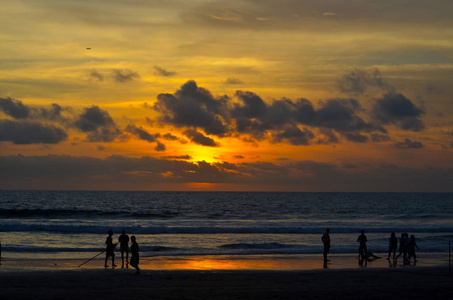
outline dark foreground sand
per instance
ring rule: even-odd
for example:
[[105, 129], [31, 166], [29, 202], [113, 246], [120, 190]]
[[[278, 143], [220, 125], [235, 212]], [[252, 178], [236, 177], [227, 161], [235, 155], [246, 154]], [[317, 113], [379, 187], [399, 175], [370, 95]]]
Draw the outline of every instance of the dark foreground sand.
[[188, 270], [143, 270], [140, 275], [134, 275], [132, 269], [114, 269], [32, 270], [4, 271], [0, 272], [0, 299], [418, 299], [453, 299], [453, 276], [448, 276], [448, 269], [432, 267], [400, 268], [327, 269], [294, 271], [268, 271], [234, 270], [212, 271]]

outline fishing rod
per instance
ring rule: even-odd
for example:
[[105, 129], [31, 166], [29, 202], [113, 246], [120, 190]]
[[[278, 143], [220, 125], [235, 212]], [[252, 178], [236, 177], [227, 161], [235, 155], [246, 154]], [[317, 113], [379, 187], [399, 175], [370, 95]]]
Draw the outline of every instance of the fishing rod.
[[[107, 251], [107, 249], [104, 250], [88, 260], [78, 266], [79, 267], [80, 267], [85, 264], [97, 257]], [[113, 243], [113, 247], [112, 252], [115, 249], [118, 243], [114, 244]]]
[[78, 266], [79, 267], [80, 267], [85, 264], [97, 257], [107, 251], [105, 250], [103, 250], [103, 251], [91, 258]]

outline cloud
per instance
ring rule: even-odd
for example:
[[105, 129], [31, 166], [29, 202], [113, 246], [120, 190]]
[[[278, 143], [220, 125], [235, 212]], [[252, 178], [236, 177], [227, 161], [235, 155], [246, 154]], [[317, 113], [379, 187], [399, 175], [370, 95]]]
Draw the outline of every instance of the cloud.
[[371, 136], [372, 143], [373, 142], [385, 142], [390, 140], [390, 137], [388, 135], [384, 135], [376, 133], [372, 133]]
[[136, 125], [128, 125], [125, 130], [125, 131], [130, 133], [138, 137], [139, 139], [147, 141], [151, 143], [156, 141], [157, 138], [161, 136], [160, 135], [159, 133], [155, 134], [150, 134], [145, 130], [141, 127], [140, 128], [135, 126]]
[[183, 134], [187, 136], [191, 141], [197, 144], [204, 145], [202, 146], [216, 147], [220, 146], [219, 144], [212, 139], [193, 129], [188, 129], [183, 132]]
[[158, 141], [157, 142], [157, 146], [156, 144], [155, 150], [159, 152], [162, 152], [166, 150], [166, 146], [162, 143]]
[[97, 130], [100, 127], [110, 127], [115, 125], [113, 120], [107, 111], [101, 109], [97, 106], [93, 105], [93, 106], [84, 109], [84, 112], [78, 116], [78, 118], [75, 122], [75, 126], [84, 132], [89, 132]]
[[352, 94], [363, 94], [369, 89], [374, 87], [383, 90], [387, 92], [393, 92], [394, 90], [393, 86], [390, 85], [384, 81], [379, 70], [375, 68], [372, 73], [362, 69], [356, 68], [351, 71], [344, 74], [339, 78], [337, 82], [339, 90], [342, 92]]
[[154, 67], [155, 71], [156, 69], [156, 74], [160, 76], [169, 77], [176, 75], [176, 72], [166, 70], [156, 65]]
[[416, 167], [407, 167], [385, 164], [352, 169], [333, 164], [311, 161], [283, 161], [279, 164], [268, 162], [240, 163], [225, 163], [189, 162], [182, 159], [160, 159], [146, 156], [139, 158], [135, 158], [116, 155], [101, 159], [92, 157], [79, 157], [63, 155], [31, 156], [14, 155], [12, 156], [0, 156], [0, 189], [53, 189], [57, 187], [61, 189], [102, 190], [164, 190], [172, 184], [181, 188], [181, 184], [201, 183], [235, 184], [240, 188], [253, 186], [268, 191], [276, 190], [305, 191], [393, 192], [452, 192], [451, 186], [453, 170], [450, 168]]
[[105, 71], [99, 71], [96, 69], [92, 69], [89, 74], [89, 77], [99, 81], [101, 82], [105, 80], [106, 78], [114, 80], [115, 82], [124, 83], [132, 81], [136, 79], [140, 78], [140, 75], [136, 72], [129, 69], [113, 69]]
[[403, 130], [420, 131], [425, 128], [423, 122], [419, 119], [424, 113], [424, 111], [416, 106], [408, 99], [404, 95], [400, 94], [388, 93], [381, 98], [376, 100], [371, 113], [374, 119], [385, 125], [388, 124], [394, 124], [400, 126]]
[[0, 98], [0, 109], [4, 111], [3, 112], [12, 117], [16, 119], [23, 119], [28, 117], [30, 113], [30, 108], [26, 106], [19, 100], [12, 99], [8, 97], [9, 98]]
[[168, 159], [185, 160], [190, 160], [192, 157], [189, 155], [181, 155], [177, 156], [162, 156], [161, 159]]
[[37, 122], [25, 121], [21, 122], [2, 119], [4, 120], [0, 120], [0, 141], [10, 141], [16, 144], [33, 144], [37, 143], [52, 144], [58, 143], [66, 139], [68, 135], [64, 129], [50, 124], [42, 124]]
[[[208, 135], [214, 135], [221, 137], [235, 135], [250, 135], [249, 140], [259, 140], [268, 139], [272, 142], [286, 142], [296, 145], [307, 145], [311, 143], [339, 143], [338, 138], [334, 132], [338, 132], [351, 142], [367, 142], [370, 138], [362, 133], [377, 133], [384, 134], [388, 131], [377, 122], [366, 121], [359, 115], [367, 115], [357, 99], [345, 99], [337, 98], [319, 102], [319, 109], [315, 108], [309, 100], [302, 98], [294, 100], [284, 98], [267, 103], [258, 95], [249, 91], [236, 91], [233, 99], [226, 96], [215, 97], [206, 89], [198, 87], [194, 81], [188, 81], [175, 94], [160, 94], [153, 109], [160, 114], [158, 121], [178, 127], [200, 129]], [[316, 139], [311, 128], [317, 128], [319, 132], [324, 132], [324, 136]], [[412, 128], [417, 125], [409, 122], [414, 120], [405, 120], [403, 126]], [[310, 128], [299, 129], [300, 124]]]
[[175, 94], [159, 94], [153, 109], [161, 114], [159, 121], [179, 127], [191, 127], [203, 129], [207, 134], [211, 134], [219, 136], [225, 135], [228, 131], [228, 126], [224, 122], [224, 118], [223, 111], [226, 104], [227, 98], [223, 97], [214, 98], [208, 90], [198, 87], [194, 81], [187, 81]]
[[91, 142], [111, 142], [122, 135], [122, 132], [117, 128], [115, 123], [107, 111], [101, 109], [97, 106], [92, 106], [84, 109], [84, 112], [78, 116], [74, 123], [74, 126], [87, 134], [87, 140]]
[[365, 143], [369, 141], [369, 137], [360, 133], [356, 132], [350, 132], [352, 133], [347, 133], [343, 136], [345, 136], [347, 140], [358, 143]]
[[274, 135], [274, 142], [278, 143], [282, 141], [283, 140], [287, 140], [290, 144], [295, 145], [308, 145], [313, 138], [315, 137], [313, 133], [305, 128], [301, 130], [296, 126], [292, 127], [290, 127], [281, 132], [278, 133]]
[[244, 83], [243, 82], [243, 81], [237, 78], [230, 77], [228, 78], [224, 81], [224, 84], [231, 85], [235, 85]]
[[97, 69], [94, 69], [90, 71], [90, 77], [99, 81], [103, 81], [104, 79], [104, 75], [96, 70]]
[[424, 147], [424, 145], [420, 142], [411, 140], [407, 138], [402, 142], [398, 142], [394, 144], [394, 147], [400, 149], [419, 149]]
[[128, 69], [115, 69], [113, 70], [112, 71], [112, 75], [115, 81], [118, 82], [123, 83], [128, 82], [140, 77], [138, 73], [130, 70]]

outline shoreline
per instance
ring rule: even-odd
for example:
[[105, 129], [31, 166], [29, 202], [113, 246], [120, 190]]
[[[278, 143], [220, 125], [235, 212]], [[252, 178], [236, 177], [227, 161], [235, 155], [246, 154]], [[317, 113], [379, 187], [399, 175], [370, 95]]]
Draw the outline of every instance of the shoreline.
[[[372, 269], [395, 268], [418, 268], [423, 267], [449, 268], [449, 253], [441, 253], [417, 253], [418, 263], [404, 264], [401, 257], [395, 265], [392, 260], [388, 261], [386, 253], [376, 253], [380, 258], [359, 264], [356, 254], [335, 254], [329, 255], [329, 262], [325, 265], [321, 254], [271, 254], [229, 255], [167, 256], [140, 257], [140, 268], [144, 270], [236, 270], [254, 270], [297, 271], [327, 269], [335, 269], [339, 270], [367, 268]], [[0, 261], [0, 272], [19, 270], [29, 270], [33, 269], [40, 270], [104, 269], [104, 254], [92, 260], [86, 259], [56, 259], [8, 258], [4, 256]], [[117, 254], [115, 258], [116, 269], [121, 269], [121, 257]], [[111, 258], [108, 263], [111, 267]]]

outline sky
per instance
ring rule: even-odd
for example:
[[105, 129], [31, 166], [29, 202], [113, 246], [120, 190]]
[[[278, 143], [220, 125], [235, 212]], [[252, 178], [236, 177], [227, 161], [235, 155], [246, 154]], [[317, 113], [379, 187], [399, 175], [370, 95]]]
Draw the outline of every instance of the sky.
[[453, 192], [453, 2], [449, 0], [322, 0], [191, 0], [2, 0], [0, 23], [0, 189], [214, 191], [411, 192]]

